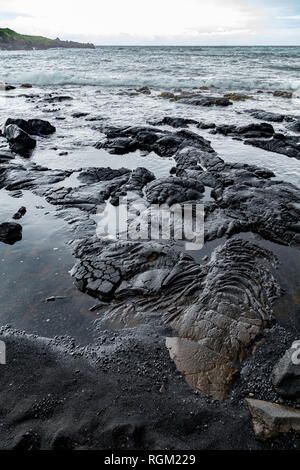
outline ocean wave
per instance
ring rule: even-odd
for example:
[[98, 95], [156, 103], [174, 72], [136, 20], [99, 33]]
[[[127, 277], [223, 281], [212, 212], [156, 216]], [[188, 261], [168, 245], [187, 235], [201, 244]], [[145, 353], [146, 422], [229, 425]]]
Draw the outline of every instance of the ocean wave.
[[285, 64], [281, 65], [269, 65], [265, 67], [270, 69], [277, 70], [278, 70], [286, 72], [290, 71], [293, 72], [299, 72], [300, 70], [300, 65], [292, 65]]
[[209, 87], [209, 86], [213, 86], [220, 89], [233, 90], [244, 90], [251, 91], [259, 89], [268, 90], [279, 90], [294, 91], [300, 89], [300, 79], [277, 79], [271, 80], [266, 77], [258, 78], [230, 77], [221, 77], [217, 78], [212, 78], [204, 80], [204, 84]]
[[93, 80], [87, 80], [83, 77], [78, 76], [78, 77], [67, 73], [58, 71], [54, 72], [33, 71], [31, 72], [14, 73], [10, 76], [8, 73], [5, 78], [6, 82], [15, 84], [26, 83], [30, 83], [33, 85], [43, 86], [60, 85], [67, 85], [71, 84], [78, 85], [94, 85]]
[[95, 71], [71, 73], [58, 71], [54, 72], [38, 71], [8, 73], [4, 77], [0, 77], [4, 81], [14, 84], [29, 83], [38, 86], [62, 86], [66, 85], [83, 86], [120, 87], [138, 87], [147, 86], [159, 89], [169, 89], [177, 87], [181, 87], [190, 88], [204, 85], [221, 90], [244, 90], [251, 91], [259, 89], [270, 90], [274, 90], [278, 89], [290, 91], [295, 91], [300, 89], [300, 79], [271, 79], [266, 77], [246, 78], [243, 76], [236, 76], [230, 77], [226, 76], [212, 77], [196, 76], [190, 77], [186, 75], [177, 77], [172, 74], [163, 73], [159, 76], [159, 70], [155, 70], [155, 75], [151, 76], [138, 73], [135, 75], [124, 72], [117, 74], [106, 72], [101, 75], [95, 76]]
[[47, 72], [39, 71], [37, 72], [28, 72], [8, 74], [4, 77], [0, 77], [4, 81], [16, 85], [22, 83], [30, 83], [37, 86], [73, 85], [84, 86], [121, 87], [141, 87], [146, 85], [150, 87], [160, 88], [162, 87], [169, 88], [183, 86], [188, 87], [197, 86], [197, 81], [203, 85], [203, 80], [197, 80], [193, 77], [172, 77], [169, 73], [162, 76], [149, 77], [149, 74], [140, 76], [126, 73], [117, 75], [106, 73], [101, 76], [94, 76], [93, 71], [89, 77], [85, 72], [74, 74], [59, 72]]

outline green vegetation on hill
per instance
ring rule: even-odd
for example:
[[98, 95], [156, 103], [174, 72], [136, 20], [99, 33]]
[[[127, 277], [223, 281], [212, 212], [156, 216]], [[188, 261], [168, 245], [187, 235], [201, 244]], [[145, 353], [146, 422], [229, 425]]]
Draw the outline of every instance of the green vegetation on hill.
[[79, 43], [72, 41], [62, 41], [58, 38], [54, 40], [45, 37], [39, 36], [22, 35], [8, 28], [0, 28], [0, 50], [24, 50], [41, 49], [58, 48], [56, 47], [65, 48], [94, 48], [94, 44], [84, 43]]

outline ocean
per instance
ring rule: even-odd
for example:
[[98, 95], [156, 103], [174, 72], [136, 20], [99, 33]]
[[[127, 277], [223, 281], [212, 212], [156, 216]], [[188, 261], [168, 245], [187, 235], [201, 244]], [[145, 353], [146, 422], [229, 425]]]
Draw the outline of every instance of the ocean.
[[1, 68], [1, 79], [11, 82], [29, 82], [37, 86], [72, 85], [110, 87], [140, 87], [145, 85], [156, 88], [214, 86], [221, 90], [241, 89], [250, 91], [256, 89], [279, 89], [297, 91], [300, 87], [299, 75], [300, 67], [299, 59], [300, 47], [157, 47], [107, 46], [89, 50], [54, 49], [43, 51], [0, 52]]

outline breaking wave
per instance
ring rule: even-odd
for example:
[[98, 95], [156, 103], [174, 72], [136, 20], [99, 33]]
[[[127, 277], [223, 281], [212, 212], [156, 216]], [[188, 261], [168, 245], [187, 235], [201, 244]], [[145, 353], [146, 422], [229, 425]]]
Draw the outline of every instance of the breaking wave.
[[264, 78], [248, 79], [241, 77], [221, 77], [217, 78], [195, 77], [173, 77], [163, 73], [161, 76], [149, 77], [137, 74], [136, 76], [125, 74], [116, 76], [112, 75], [94, 76], [86, 76], [86, 74], [75, 74], [60, 72], [45, 72], [38, 71], [34, 72], [13, 73], [13, 76], [7, 75], [3, 78], [6, 82], [15, 84], [28, 83], [38, 86], [62, 86], [66, 85], [83, 86], [123, 87], [134, 87], [147, 86], [156, 88], [195, 87], [204, 85], [222, 90], [250, 90], [263, 89], [272, 90], [279, 89], [293, 91], [300, 89], [300, 79], [283, 80], [277, 79], [268, 81]]
[[295, 51], [287, 48], [262, 48], [251, 50], [244, 48], [223, 48], [220, 52], [219, 48], [162, 48], [158, 47], [148, 48], [137, 48], [125, 47], [119, 48], [108, 47], [96, 49], [87, 53], [82, 51], [62, 50], [37, 51], [22, 53], [1, 52], [1, 63], [0, 80], [15, 84], [27, 82], [37, 86], [65, 86], [136, 87], [147, 86], [159, 89], [169, 89], [177, 87], [191, 88], [205, 85], [222, 90], [242, 90], [253, 91], [258, 89], [271, 90], [278, 89], [293, 91], [300, 89], [299, 67], [295, 60]]

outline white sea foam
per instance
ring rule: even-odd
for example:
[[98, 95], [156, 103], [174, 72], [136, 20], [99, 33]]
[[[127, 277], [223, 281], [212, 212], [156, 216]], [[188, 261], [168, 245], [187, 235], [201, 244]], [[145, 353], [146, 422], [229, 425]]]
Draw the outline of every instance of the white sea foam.
[[96, 77], [89, 77], [79, 73], [50, 72], [36, 71], [8, 74], [3, 78], [6, 82], [15, 84], [26, 83], [30, 83], [37, 86], [62, 86], [67, 85], [109, 87], [141, 87], [146, 85], [157, 89], [183, 87], [187, 88], [201, 86], [203, 85], [221, 90], [242, 90], [253, 91], [258, 89], [271, 90], [281, 90], [294, 91], [296, 96], [300, 97], [300, 79], [279, 80], [281, 79], [265, 81], [257, 78], [250, 79], [230, 77], [210, 78], [197, 78], [193, 77], [187, 78], [180, 78], [164, 76], [150, 78], [138, 75], [134, 76], [109, 76], [105, 75]]
[[59, 50], [15, 52], [0, 51], [0, 59], [1, 63], [0, 80], [16, 84], [26, 82], [39, 86], [62, 86], [67, 85], [111, 87], [137, 87], [147, 85], [151, 87], [169, 89], [173, 87], [194, 87], [205, 85], [222, 90], [233, 90], [278, 89], [294, 91], [300, 89], [299, 67], [297, 56], [299, 50], [295, 48], [224, 48], [220, 49], [216, 48], [124, 48], [104, 47], [89, 51], [77, 50]]

